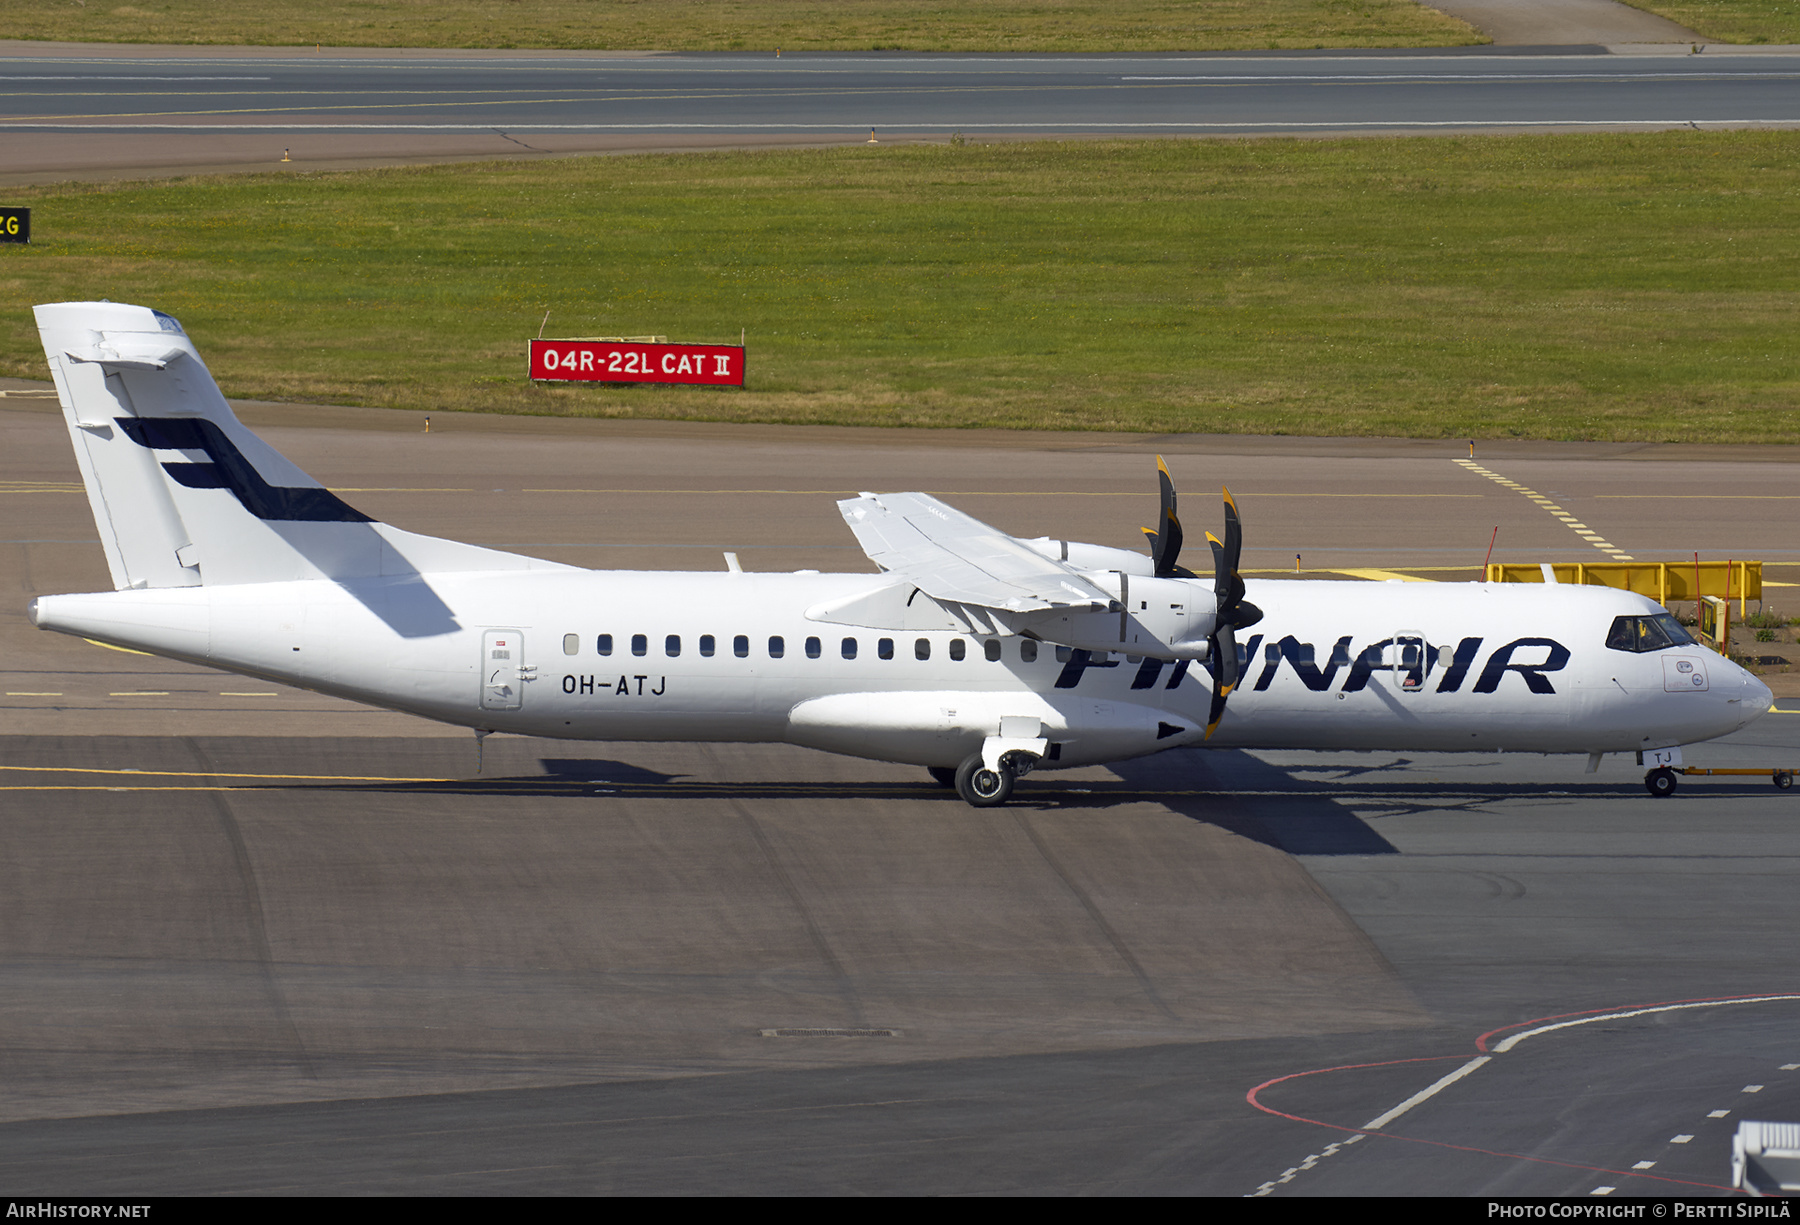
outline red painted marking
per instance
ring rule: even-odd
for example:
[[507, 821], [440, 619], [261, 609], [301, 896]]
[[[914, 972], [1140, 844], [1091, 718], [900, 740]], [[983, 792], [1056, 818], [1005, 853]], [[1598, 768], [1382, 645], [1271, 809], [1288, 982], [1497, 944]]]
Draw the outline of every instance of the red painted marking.
[[[1277, 1110], [1261, 1103], [1257, 1096], [1262, 1090], [1289, 1080], [1332, 1072], [1467, 1058], [1463, 1056], [1436, 1056], [1332, 1067], [1291, 1074], [1266, 1081], [1246, 1093], [1247, 1102], [1260, 1111], [1291, 1120], [1349, 1133], [1445, 1148], [1450, 1150], [1530, 1162], [1618, 1177], [1646, 1179], [1737, 1194], [1737, 1189], [1727, 1186], [1681, 1179], [1639, 1171], [1614, 1169], [1402, 1135], [1396, 1133], [1330, 1123]], [[1608, 1008], [1599, 1012], [1617, 1011]]]

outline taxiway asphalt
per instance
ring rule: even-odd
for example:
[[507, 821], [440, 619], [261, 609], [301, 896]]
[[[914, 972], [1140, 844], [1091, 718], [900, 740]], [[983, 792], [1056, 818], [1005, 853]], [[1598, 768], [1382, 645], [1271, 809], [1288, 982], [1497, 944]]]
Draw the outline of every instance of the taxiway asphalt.
[[[1688, 779], [1670, 800], [1650, 799], [1629, 759], [1583, 774], [1581, 758], [1185, 751], [1105, 769], [1032, 775], [1007, 809], [974, 812], [912, 771], [776, 746], [597, 745], [492, 737], [480, 777], [467, 732], [31, 630], [22, 613], [31, 595], [108, 585], [54, 403], [12, 383], [0, 405], [4, 506], [0, 785], [7, 853], [0, 861], [0, 1182], [22, 1195], [331, 1192], [1192, 1192], [1212, 1194], [1709, 1194], [1723, 1184], [1736, 1120], [1800, 1117], [1792, 906], [1800, 860], [1795, 794], [1752, 779]], [[1578, 514], [1587, 534], [1466, 463], [1466, 447], [1436, 442], [806, 429], [486, 418], [321, 408], [245, 405], [245, 420], [356, 506], [399, 525], [599, 567], [710, 568], [730, 549], [754, 569], [866, 569], [831, 501], [859, 489], [925, 488], [1008, 531], [1129, 544], [1153, 499], [1152, 455], [1168, 456], [1191, 534], [1208, 525], [1226, 482], [1244, 511], [1250, 565], [1451, 580], [1472, 575], [1496, 525], [1504, 560], [1600, 559], [1589, 534], [1645, 560], [1745, 555], [1792, 567], [1797, 456], [1785, 450], [1483, 443], [1477, 462]], [[1800, 717], [1778, 713], [1688, 756], [1697, 766], [1800, 763]], [[1485, 1054], [1462, 1078], [1394, 1116], [1393, 1109]]]
[[1299, 135], [1549, 130], [1649, 130], [1674, 127], [1791, 127], [1800, 124], [1794, 49], [1719, 48], [1693, 55], [1686, 44], [1609, 49], [1601, 46], [1382, 53], [1221, 57], [1197, 55], [992, 56], [871, 54], [571, 55], [320, 54], [268, 51], [228, 57], [178, 48], [137, 52], [6, 44], [0, 55], [0, 182], [231, 169], [313, 169], [385, 162], [783, 144], [1013, 139], [1117, 136]]

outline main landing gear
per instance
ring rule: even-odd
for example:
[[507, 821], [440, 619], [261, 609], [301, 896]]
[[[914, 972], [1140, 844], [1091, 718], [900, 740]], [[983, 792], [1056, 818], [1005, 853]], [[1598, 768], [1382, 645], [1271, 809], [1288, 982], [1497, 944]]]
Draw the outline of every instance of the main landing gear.
[[1011, 796], [1016, 776], [1008, 761], [1002, 760], [997, 769], [987, 769], [980, 754], [974, 754], [956, 770], [955, 783], [959, 795], [969, 804], [976, 807], [992, 807], [1004, 804]]
[[[981, 753], [973, 754], [954, 771], [953, 783], [960, 797], [971, 806], [982, 808], [1002, 805], [1011, 797], [1016, 780], [1033, 769], [1041, 759], [1036, 755], [1021, 751], [1010, 751], [1001, 755], [996, 767], [988, 768]], [[930, 771], [933, 778], [943, 782], [948, 770], [934, 766]]]

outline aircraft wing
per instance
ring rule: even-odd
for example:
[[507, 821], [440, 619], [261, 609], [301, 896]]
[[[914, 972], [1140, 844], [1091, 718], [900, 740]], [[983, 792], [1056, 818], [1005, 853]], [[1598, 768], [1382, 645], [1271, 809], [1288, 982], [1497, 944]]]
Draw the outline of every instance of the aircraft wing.
[[936, 600], [1013, 612], [1027, 612], [1066, 607], [1108, 608], [1114, 598], [1067, 566], [929, 496], [919, 493], [865, 494], [838, 502], [839, 509], [868, 556], [881, 568], [901, 576]]

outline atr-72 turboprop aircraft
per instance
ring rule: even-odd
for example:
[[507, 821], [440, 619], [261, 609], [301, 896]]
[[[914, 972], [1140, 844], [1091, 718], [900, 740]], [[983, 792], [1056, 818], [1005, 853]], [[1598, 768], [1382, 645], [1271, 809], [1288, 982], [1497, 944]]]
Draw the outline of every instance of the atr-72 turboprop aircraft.
[[1598, 587], [1241, 580], [1239, 516], [1227, 493], [1225, 539], [1211, 538], [1212, 575], [1201, 579], [1178, 564], [1182, 535], [1168, 471], [1149, 555], [1099, 545], [1010, 537], [922, 494], [863, 494], [838, 506], [880, 574], [600, 572], [408, 533], [360, 514], [268, 447], [236, 419], [178, 321], [152, 309], [104, 302], [42, 305], [35, 312], [116, 591], [40, 597], [29, 608], [35, 625], [475, 728], [572, 739], [784, 742], [925, 768], [974, 806], [1001, 804], [1029, 769], [1110, 762], [1178, 746], [1542, 752], [1635, 752], [1649, 759], [1651, 794], [1672, 792], [1680, 746], [1733, 732], [1769, 709], [1770, 690], [1731, 662], [1697, 647], [1670, 615], [1644, 597]]

